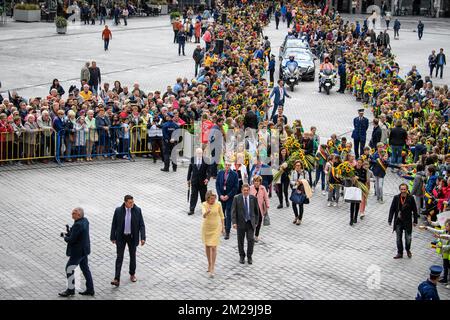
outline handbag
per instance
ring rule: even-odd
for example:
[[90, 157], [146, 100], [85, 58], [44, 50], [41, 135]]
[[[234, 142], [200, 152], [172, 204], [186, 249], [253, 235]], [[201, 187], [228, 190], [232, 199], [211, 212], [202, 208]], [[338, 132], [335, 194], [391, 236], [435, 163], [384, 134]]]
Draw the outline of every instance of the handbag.
[[269, 226], [270, 224], [270, 218], [268, 213], [267, 212], [263, 219], [263, 225], [265, 226]]
[[295, 190], [293, 190], [291, 196], [290, 195], [290, 200], [295, 204], [303, 204], [305, 201], [306, 197], [303, 193], [299, 193]]
[[362, 198], [362, 190], [356, 187], [348, 187], [346, 188], [345, 189], [344, 198], [345, 202], [361, 202]]

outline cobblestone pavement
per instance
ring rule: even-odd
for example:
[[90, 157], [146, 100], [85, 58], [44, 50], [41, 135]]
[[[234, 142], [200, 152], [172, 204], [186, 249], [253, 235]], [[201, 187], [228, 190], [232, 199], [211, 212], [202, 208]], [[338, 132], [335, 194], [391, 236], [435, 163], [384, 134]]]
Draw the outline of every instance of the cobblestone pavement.
[[[385, 185], [386, 203], [382, 205], [369, 198], [366, 218], [352, 227], [348, 225], [350, 205], [342, 203], [338, 208], [326, 207], [326, 199], [317, 191], [310, 204], [306, 206], [303, 223], [300, 227], [292, 224], [293, 214], [290, 208], [276, 210], [277, 200], [271, 199], [271, 226], [261, 228], [262, 240], [255, 246], [254, 265], [239, 265], [238, 260], [236, 234], [233, 230], [229, 241], [222, 240], [218, 253], [216, 279], [206, 277], [206, 261], [200, 235], [201, 217], [199, 210], [192, 216], [187, 216], [186, 181], [187, 166], [182, 165], [176, 173], [161, 173], [161, 162], [155, 165], [150, 160], [139, 158], [134, 162], [119, 160], [79, 164], [51, 165], [28, 167], [3, 167], [0, 171], [1, 190], [0, 207], [0, 299], [57, 299], [56, 293], [64, 288], [65, 245], [59, 234], [67, 223], [71, 223], [70, 212], [73, 207], [82, 205], [91, 224], [92, 252], [90, 262], [97, 294], [95, 299], [380, 299], [411, 299], [415, 297], [417, 285], [427, 277], [429, 265], [442, 263], [429, 246], [432, 236], [414, 229], [412, 247], [413, 259], [392, 260], [396, 252], [395, 237], [387, 223], [389, 205], [401, 179], [389, 173]], [[179, 75], [192, 76], [193, 66], [190, 56], [194, 46], [189, 44], [186, 58], [177, 58], [175, 46], [167, 45], [172, 33], [165, 17], [146, 20], [130, 20], [130, 26], [142, 29], [118, 32], [107, 60], [99, 45], [77, 54], [80, 60], [66, 58], [78, 41], [97, 43], [92, 34], [81, 29], [76, 36], [51, 37], [51, 27], [38, 23], [35, 33], [24, 27], [10, 26], [12, 34], [0, 36], [10, 38], [0, 50], [0, 66], [11, 66], [20, 61], [17, 71], [8, 70], [2, 81], [5, 87], [24, 87], [24, 82], [31, 86], [21, 94], [37, 94], [49, 86], [37, 86], [56, 76], [64, 80], [78, 77], [78, 70], [85, 59], [95, 58], [108, 79], [120, 79], [124, 84], [137, 80], [146, 88], [163, 88]], [[287, 115], [290, 121], [300, 117], [306, 127], [316, 125], [321, 136], [326, 137], [334, 132], [341, 134], [351, 130], [351, 121], [360, 105], [350, 96], [333, 92], [328, 96], [318, 93], [316, 83], [306, 81], [296, 88], [287, 105]], [[142, 208], [147, 228], [147, 245], [138, 249], [137, 283], [130, 283], [126, 278], [118, 289], [108, 285], [114, 274], [115, 248], [108, 240], [113, 211], [127, 192], [135, 197], [136, 204]], [[414, 34], [405, 32], [404, 46], [393, 47], [400, 60], [416, 63], [408, 58]], [[41, 63], [34, 59], [24, 60], [29, 48], [44, 41], [47, 52], [33, 52], [41, 57]], [[284, 35], [271, 25], [266, 31], [275, 49], [279, 46]], [[58, 57], [51, 68], [43, 67], [50, 59], [52, 49]], [[440, 298], [450, 299], [450, 291], [439, 285]], [[429, 47], [421, 46], [414, 53], [426, 58]], [[163, 69], [151, 69], [146, 65], [164, 61]], [[432, 40], [430, 35], [429, 46], [442, 46], [441, 40]], [[128, 258], [125, 254], [123, 276], [127, 273]], [[34, 78], [28, 73], [38, 62], [42, 67], [34, 69]], [[31, 38], [26, 41], [14, 40], [17, 36]], [[8, 61], [11, 56], [18, 57], [15, 63]], [[11, 46], [16, 46], [16, 55], [10, 52]], [[132, 51], [129, 43], [137, 46]]]

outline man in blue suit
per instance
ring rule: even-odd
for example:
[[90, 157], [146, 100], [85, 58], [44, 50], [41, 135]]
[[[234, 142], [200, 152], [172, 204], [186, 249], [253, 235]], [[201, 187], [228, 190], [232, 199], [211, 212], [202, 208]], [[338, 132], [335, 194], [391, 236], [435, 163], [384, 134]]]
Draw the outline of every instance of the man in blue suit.
[[285, 97], [292, 98], [287, 93], [286, 89], [284, 87], [284, 83], [282, 79], [278, 80], [278, 86], [274, 88], [273, 89], [270, 95], [269, 99], [273, 97], [274, 97], [274, 106], [272, 112], [272, 114], [269, 120], [273, 118], [275, 115], [279, 106], [284, 106], [285, 98]]
[[231, 212], [233, 200], [238, 191], [238, 175], [235, 171], [231, 170], [231, 162], [226, 162], [224, 170], [219, 171], [217, 176], [216, 183], [216, 188], [222, 208], [225, 213], [225, 227], [226, 231], [225, 240], [229, 239], [229, 233], [230, 235], [232, 217]]
[[360, 109], [358, 110], [359, 116], [355, 118], [354, 118], [353, 122], [354, 126], [354, 129], [352, 133], [352, 137], [354, 141], [354, 150], [356, 159], [358, 159], [360, 154], [363, 154], [363, 150], [365, 146], [366, 140], [366, 133], [368, 129], [369, 123], [368, 119], [364, 116], [364, 109]]
[[69, 258], [66, 267], [66, 273], [68, 281], [68, 288], [63, 292], [59, 293], [59, 296], [64, 297], [74, 296], [75, 292], [75, 285], [74, 274], [75, 268], [79, 265], [82, 272], [86, 280], [86, 291], [80, 293], [81, 295], [94, 296], [94, 287], [91, 273], [88, 264], [88, 256], [90, 252], [89, 222], [84, 216], [84, 210], [78, 207], [72, 210], [72, 217], [75, 222], [69, 232], [65, 234], [61, 234], [67, 244], [67, 248], [66, 253]]

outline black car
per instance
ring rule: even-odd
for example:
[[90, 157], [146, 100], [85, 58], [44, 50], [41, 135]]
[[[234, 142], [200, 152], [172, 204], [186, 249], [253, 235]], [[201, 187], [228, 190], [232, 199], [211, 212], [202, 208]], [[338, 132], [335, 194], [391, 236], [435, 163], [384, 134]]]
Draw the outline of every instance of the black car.
[[302, 80], [307, 80], [314, 81], [315, 77], [315, 65], [314, 61], [316, 59], [312, 53], [308, 50], [300, 48], [291, 48], [286, 49], [281, 57], [280, 68], [280, 79], [282, 76], [282, 70], [285, 65], [288, 60], [289, 62], [289, 57], [293, 55], [295, 60], [298, 64], [300, 69], [300, 73], [302, 74]]

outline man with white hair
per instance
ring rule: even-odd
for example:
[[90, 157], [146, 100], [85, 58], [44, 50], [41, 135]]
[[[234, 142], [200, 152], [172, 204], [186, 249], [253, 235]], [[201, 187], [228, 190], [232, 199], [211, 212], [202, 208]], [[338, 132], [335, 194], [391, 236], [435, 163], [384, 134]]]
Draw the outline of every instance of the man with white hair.
[[207, 191], [207, 186], [210, 179], [210, 174], [209, 165], [205, 161], [203, 157], [203, 152], [202, 148], [197, 148], [195, 154], [191, 159], [188, 171], [187, 180], [188, 185], [191, 189], [190, 200], [190, 209], [188, 215], [194, 214], [198, 198], [199, 192], [202, 204], [206, 200], [205, 196]]
[[75, 268], [79, 265], [82, 272], [86, 280], [86, 290], [79, 293], [80, 295], [95, 296], [94, 288], [92, 276], [88, 264], [88, 257], [90, 250], [89, 221], [84, 216], [84, 210], [80, 207], [72, 209], [72, 218], [74, 221], [72, 228], [66, 233], [61, 235], [67, 244], [67, 248], [66, 253], [69, 258], [66, 267], [66, 273], [68, 281], [68, 285], [67, 289], [59, 294], [59, 296], [64, 297], [74, 296], [75, 292], [75, 281], [74, 274]]

